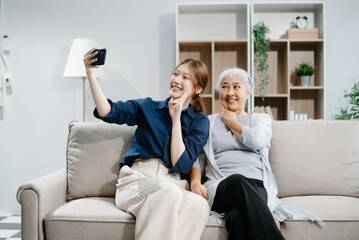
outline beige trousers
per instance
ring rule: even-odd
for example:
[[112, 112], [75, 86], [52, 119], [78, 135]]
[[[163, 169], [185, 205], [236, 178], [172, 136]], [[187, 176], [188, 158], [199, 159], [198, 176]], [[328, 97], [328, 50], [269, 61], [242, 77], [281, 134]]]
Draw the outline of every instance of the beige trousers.
[[188, 185], [186, 180], [180, 180], [179, 174], [169, 174], [168, 170], [160, 159], [150, 159], [145, 161], [136, 160], [131, 168], [127, 166], [123, 166], [120, 170], [115, 201], [118, 208], [131, 214], [136, 217], [135, 236], [135, 240], [199, 240], [208, 220], [209, 212], [209, 206], [206, 200], [202, 197], [194, 193], [187, 191]]

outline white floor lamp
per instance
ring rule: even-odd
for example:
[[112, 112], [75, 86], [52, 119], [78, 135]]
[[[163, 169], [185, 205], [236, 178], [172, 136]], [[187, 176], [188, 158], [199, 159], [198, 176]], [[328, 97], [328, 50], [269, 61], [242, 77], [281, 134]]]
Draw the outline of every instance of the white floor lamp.
[[[69, 78], [81, 78], [83, 81], [83, 120], [84, 122], [86, 117], [85, 112], [85, 81], [87, 77], [85, 68], [83, 60], [85, 53], [89, 51], [92, 47], [98, 46], [96, 41], [92, 39], [81, 38], [77, 38], [73, 40], [71, 47], [66, 64], [65, 70], [63, 76]], [[95, 74], [97, 78], [102, 78], [104, 76], [102, 67], [95, 70]]]

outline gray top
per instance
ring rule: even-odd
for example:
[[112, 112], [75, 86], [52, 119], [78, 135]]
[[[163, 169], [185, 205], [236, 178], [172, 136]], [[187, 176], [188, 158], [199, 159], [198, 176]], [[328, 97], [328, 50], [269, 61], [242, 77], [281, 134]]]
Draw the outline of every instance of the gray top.
[[[309, 219], [317, 222], [320, 226], [324, 225], [323, 221], [313, 214], [297, 208], [287, 206], [283, 206], [277, 196], [278, 191], [276, 182], [270, 166], [269, 159], [270, 140], [272, 135], [271, 117], [267, 114], [261, 114], [253, 113], [250, 122], [250, 126], [243, 126], [241, 135], [238, 141], [249, 148], [259, 151], [262, 163], [262, 168], [263, 184], [267, 194], [267, 204], [275, 219], [282, 221], [286, 219]], [[213, 137], [215, 120], [219, 114], [208, 116], [210, 123], [210, 130], [208, 139], [202, 151], [193, 166], [203, 172], [207, 178], [207, 182], [203, 185], [208, 189], [208, 202], [210, 206], [212, 206], [217, 187], [218, 185], [225, 177], [218, 167], [215, 159], [213, 145], [214, 138]], [[213, 216], [221, 217], [223, 215], [213, 215], [212, 211]]]
[[[216, 162], [218, 167], [225, 177], [235, 174], [240, 174], [248, 178], [263, 180], [262, 165], [262, 161], [258, 150], [250, 148], [241, 143], [226, 125], [222, 121], [219, 114], [215, 120], [213, 135], [213, 148]], [[237, 115], [236, 120], [246, 126], [250, 126], [251, 122], [252, 115]]]

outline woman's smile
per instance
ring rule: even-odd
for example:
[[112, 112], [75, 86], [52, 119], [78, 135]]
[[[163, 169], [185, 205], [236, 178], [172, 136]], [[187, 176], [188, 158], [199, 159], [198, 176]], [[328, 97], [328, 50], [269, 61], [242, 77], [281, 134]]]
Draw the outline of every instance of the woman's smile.
[[225, 101], [230, 104], [237, 102], [237, 99], [226, 99]]
[[173, 83], [172, 86], [173, 91], [182, 90], [182, 87], [180, 85]]

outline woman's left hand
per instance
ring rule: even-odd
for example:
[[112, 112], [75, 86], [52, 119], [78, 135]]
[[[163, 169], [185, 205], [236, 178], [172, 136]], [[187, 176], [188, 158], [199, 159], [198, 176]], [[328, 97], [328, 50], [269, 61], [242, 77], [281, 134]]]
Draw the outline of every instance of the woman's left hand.
[[208, 192], [207, 188], [203, 185], [199, 183], [193, 183], [195, 184], [191, 184], [191, 191], [203, 197], [207, 200], [208, 200]]
[[189, 92], [185, 92], [181, 97], [177, 99], [173, 99], [171, 98], [168, 104], [169, 108], [169, 113], [172, 119], [172, 120], [179, 119], [182, 111], [184, 102], [188, 99], [186, 98], [192, 94]]

